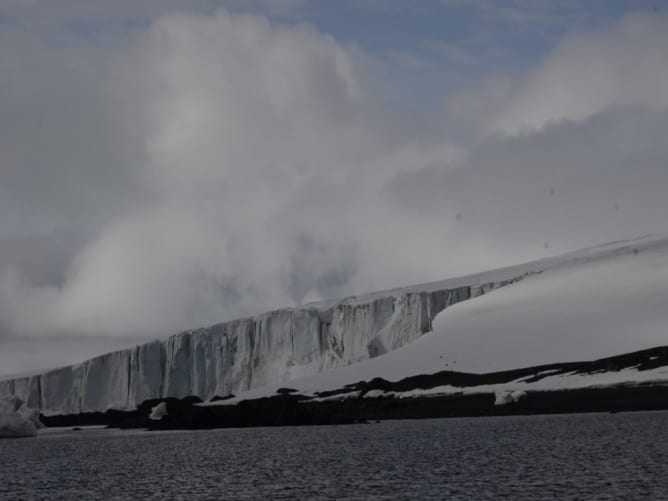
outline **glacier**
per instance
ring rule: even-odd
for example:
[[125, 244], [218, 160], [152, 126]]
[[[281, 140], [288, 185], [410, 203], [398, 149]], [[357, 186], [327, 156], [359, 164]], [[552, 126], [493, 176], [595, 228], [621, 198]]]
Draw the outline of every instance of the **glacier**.
[[188, 331], [128, 349], [106, 354], [78, 364], [24, 377], [0, 381], [0, 395], [15, 395], [47, 415], [102, 411], [109, 409], [131, 409], [147, 399], [196, 395], [205, 400], [216, 396], [241, 392], [272, 383], [281, 382], [369, 359], [399, 348], [431, 330], [431, 321], [445, 308], [521, 278], [511, 276], [496, 282], [470, 286], [446, 282], [294, 307], [281, 309], [246, 318]]
[[[377, 378], [395, 382], [418, 375], [434, 374], [444, 371], [472, 374], [486, 374], [523, 368], [607, 358], [668, 345], [668, 239], [646, 239], [629, 242], [620, 242], [572, 254], [557, 262], [541, 262], [528, 267], [544, 271], [527, 276], [506, 287], [498, 287], [490, 293], [470, 298], [442, 311], [432, 321], [432, 330], [409, 343], [384, 355], [315, 375], [290, 381], [290, 387], [297, 393], [311, 397], [322, 393], [337, 392], [351, 385]], [[596, 373], [567, 375], [561, 372], [537, 380], [478, 386], [447, 386], [398, 394], [393, 392], [395, 397], [522, 391], [546, 391], [625, 384], [666, 384], [668, 380], [668, 365], [649, 370], [627, 367], [622, 370], [611, 369]], [[281, 385], [273, 384], [243, 393], [214, 405], [224, 405], [275, 395]]]
[[128, 349], [102, 355], [78, 364], [28, 376], [0, 380], [0, 397], [14, 395], [46, 415], [71, 414], [119, 409], [132, 409], [147, 399], [196, 395], [204, 400], [304, 378], [380, 357], [411, 343], [432, 330], [432, 321], [449, 307], [546, 271], [637, 253], [639, 249], [668, 248], [668, 239], [664, 236], [609, 244], [525, 264], [443, 281], [281, 309], [184, 332]]
[[240, 392], [271, 383], [289, 380], [293, 374], [305, 375], [364, 360], [397, 348], [431, 330], [431, 320], [442, 310], [483, 291], [467, 287], [406, 291], [378, 295], [367, 300], [355, 298], [276, 310], [255, 316], [188, 331], [132, 348], [103, 355], [75, 365], [25, 377], [0, 381], [0, 395], [15, 395], [47, 415], [102, 411], [109, 409], [130, 409], [147, 399], [162, 397], [182, 397], [196, 395], [205, 400], [214, 396]]

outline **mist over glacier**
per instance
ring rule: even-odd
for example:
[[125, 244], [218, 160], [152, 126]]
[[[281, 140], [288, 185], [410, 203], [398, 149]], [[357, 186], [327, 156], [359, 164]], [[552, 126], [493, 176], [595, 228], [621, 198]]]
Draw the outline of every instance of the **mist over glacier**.
[[[465, 89], [443, 91], [433, 116], [387, 98], [397, 93], [388, 75], [389, 62], [353, 43], [340, 40], [313, 25], [218, 9], [214, 12], [155, 14], [147, 22], [99, 35], [55, 32], [29, 16], [23, 29], [9, 23], [0, 24], [0, 85], [2, 166], [0, 175], [0, 345], [1, 373], [20, 372], [78, 362], [94, 353], [278, 307], [470, 273], [620, 238], [665, 231], [668, 146], [664, 139], [668, 123], [666, 91], [657, 83], [668, 70], [668, 21], [664, 15], [632, 14], [597, 31], [564, 34], [551, 50], [527, 70], [507, 75], [482, 74]], [[49, 354], [27, 357], [41, 342]], [[61, 339], [69, 340], [71, 350], [54, 351]]]

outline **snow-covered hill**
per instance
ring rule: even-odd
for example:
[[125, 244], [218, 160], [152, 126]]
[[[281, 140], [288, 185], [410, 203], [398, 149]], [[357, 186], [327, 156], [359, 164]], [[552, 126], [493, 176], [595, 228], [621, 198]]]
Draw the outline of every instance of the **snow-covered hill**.
[[661, 327], [668, 324], [668, 236], [612, 243], [530, 263], [454, 279], [273, 311], [252, 317], [178, 334], [167, 339], [97, 357], [81, 364], [23, 378], [0, 381], [0, 395], [13, 394], [47, 414], [74, 413], [119, 408], [132, 408], [148, 398], [198, 396], [204, 399], [233, 393], [246, 398], [274, 393], [280, 386], [289, 386], [309, 394], [376, 377], [397, 380], [407, 376], [449, 370], [485, 372], [553, 362], [588, 359], [668, 344], [668, 336]]

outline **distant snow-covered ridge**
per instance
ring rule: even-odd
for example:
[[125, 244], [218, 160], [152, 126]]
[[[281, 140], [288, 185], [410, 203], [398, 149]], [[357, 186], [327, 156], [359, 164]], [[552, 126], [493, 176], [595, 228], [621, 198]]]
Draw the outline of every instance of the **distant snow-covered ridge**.
[[405, 346], [431, 331], [434, 318], [446, 308], [539, 273], [579, 267], [616, 258], [654, 251], [664, 253], [668, 248], [668, 239], [664, 236], [612, 243], [521, 265], [449, 280], [278, 310], [182, 333], [130, 349], [107, 354], [76, 365], [25, 377], [0, 381], [0, 395], [15, 395], [45, 414], [72, 414], [110, 409], [131, 409], [148, 398], [196, 396], [206, 400], [216, 395], [225, 395], [302, 378], [378, 357]]

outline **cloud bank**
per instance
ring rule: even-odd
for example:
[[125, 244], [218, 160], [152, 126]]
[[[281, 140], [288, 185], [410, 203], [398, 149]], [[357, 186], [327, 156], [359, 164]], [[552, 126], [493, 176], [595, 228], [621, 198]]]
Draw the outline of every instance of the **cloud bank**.
[[[68, 334], [140, 335], [161, 334], [279, 306], [350, 292], [352, 281], [378, 280], [379, 284], [390, 283], [374, 270], [361, 270], [377, 259], [371, 255], [393, 240], [384, 207], [377, 203], [383, 182], [399, 169], [415, 168], [449, 153], [448, 145], [417, 146], [409, 140], [397, 145], [377, 127], [370, 97], [373, 87], [356, 67], [356, 54], [307, 26], [276, 27], [257, 16], [233, 15], [221, 10], [214, 15], [164, 15], [138, 36], [135, 44], [109, 56], [104, 82], [96, 82], [100, 100], [108, 109], [111, 130], [86, 130], [91, 124], [72, 119], [81, 136], [75, 143], [52, 138], [56, 157], [63, 168], [52, 174], [67, 188], [55, 191], [37, 177], [52, 167], [41, 150], [31, 159], [19, 151], [22, 190], [44, 190], [44, 203], [58, 208], [61, 222], [88, 214], [88, 242], [74, 250], [61, 284], [36, 284], [25, 281], [22, 270], [12, 265], [4, 278], [3, 324], [9, 332], [29, 335]], [[106, 151], [88, 141], [110, 141], [108, 158], [68, 158], [72, 151], [86, 151], [103, 156]], [[112, 200], [111, 208], [104, 207], [105, 198]]]
[[668, 49], [668, 38], [665, 33], [667, 17], [639, 14], [629, 14], [616, 27], [604, 32], [568, 35], [545, 61], [536, 68], [518, 87], [501, 109], [492, 119], [490, 125], [492, 129], [511, 134], [539, 129], [552, 122], [569, 121], [581, 121], [611, 108], [626, 105], [641, 105], [651, 110], [662, 111], [668, 106], [668, 90], [663, 83], [668, 77], [668, 60], [665, 55]]
[[607, 31], [567, 36], [530, 74], [488, 79], [475, 88], [447, 98], [438, 129], [426, 130], [387, 111], [380, 97], [387, 83], [375, 77], [373, 57], [304, 25], [272, 24], [264, 18], [219, 10], [212, 14], [168, 14], [119, 37], [64, 37], [57, 43], [3, 25], [0, 32], [0, 85], [7, 91], [0, 94], [1, 183], [0, 323], [4, 337], [32, 338], [66, 336], [148, 338], [282, 306], [477, 271], [605, 241], [666, 230], [666, 214], [668, 97], [662, 84], [668, 74], [668, 19], [634, 14]]

